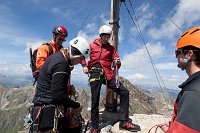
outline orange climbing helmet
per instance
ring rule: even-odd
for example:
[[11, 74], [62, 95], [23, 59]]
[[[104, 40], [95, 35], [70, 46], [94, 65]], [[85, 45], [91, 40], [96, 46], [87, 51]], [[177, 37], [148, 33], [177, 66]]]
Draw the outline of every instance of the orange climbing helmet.
[[200, 26], [196, 27], [195, 27], [188, 30], [184, 33], [183, 33], [177, 43], [176, 48], [178, 49], [182, 48], [186, 46], [193, 46], [200, 49]]

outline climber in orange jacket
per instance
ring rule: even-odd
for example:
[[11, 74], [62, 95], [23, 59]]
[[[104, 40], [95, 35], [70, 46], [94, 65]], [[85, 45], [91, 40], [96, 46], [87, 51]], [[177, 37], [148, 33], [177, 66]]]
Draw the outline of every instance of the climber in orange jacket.
[[[58, 26], [54, 28], [52, 32], [53, 34], [53, 40], [47, 43], [50, 45], [51, 45], [53, 52], [54, 53], [55, 53], [61, 49], [62, 48], [63, 48], [62, 44], [65, 40], [66, 36], [67, 38], [68, 33], [67, 29], [65, 27], [61, 26]], [[50, 54], [49, 48], [48, 45], [41, 45], [38, 50], [37, 54], [36, 65], [37, 69], [41, 69], [41, 68], [45, 61], [48, 57]]]

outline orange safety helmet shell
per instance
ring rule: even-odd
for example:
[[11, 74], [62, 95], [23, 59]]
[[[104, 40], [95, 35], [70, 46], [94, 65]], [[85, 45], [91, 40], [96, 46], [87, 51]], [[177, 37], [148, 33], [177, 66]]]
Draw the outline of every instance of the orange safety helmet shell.
[[176, 48], [178, 49], [182, 48], [186, 46], [193, 46], [199, 48], [200, 48], [200, 26], [196, 27], [195, 27], [188, 30], [184, 33], [183, 33], [177, 43]]

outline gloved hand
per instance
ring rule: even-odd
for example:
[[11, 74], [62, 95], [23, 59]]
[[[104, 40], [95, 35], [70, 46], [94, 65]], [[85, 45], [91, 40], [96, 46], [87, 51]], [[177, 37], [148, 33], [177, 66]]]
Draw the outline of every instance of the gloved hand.
[[77, 115], [81, 113], [83, 106], [81, 104], [80, 107], [78, 109], [74, 109], [72, 113], [73, 115]]
[[88, 67], [86, 66], [83, 67], [83, 72], [86, 74], [88, 74], [89, 70], [88, 72]]
[[111, 69], [114, 70], [114, 68], [116, 65], [120, 65], [120, 58], [115, 58], [112, 63], [111, 65]]
[[74, 86], [75, 85], [70, 85], [69, 91], [69, 95], [75, 95], [76, 94], [76, 90]]
[[169, 125], [165, 124], [162, 124], [159, 126], [164, 133], [166, 133], [169, 128]]
[[72, 65], [70, 65], [70, 70], [71, 72], [74, 68], [74, 66]]

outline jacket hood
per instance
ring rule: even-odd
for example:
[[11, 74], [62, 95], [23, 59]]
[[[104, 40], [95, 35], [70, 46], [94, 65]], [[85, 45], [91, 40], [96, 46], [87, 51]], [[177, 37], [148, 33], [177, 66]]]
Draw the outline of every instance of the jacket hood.
[[97, 44], [98, 45], [102, 44], [101, 43], [100, 38], [96, 38], [98, 39], [95, 39], [93, 43]]

